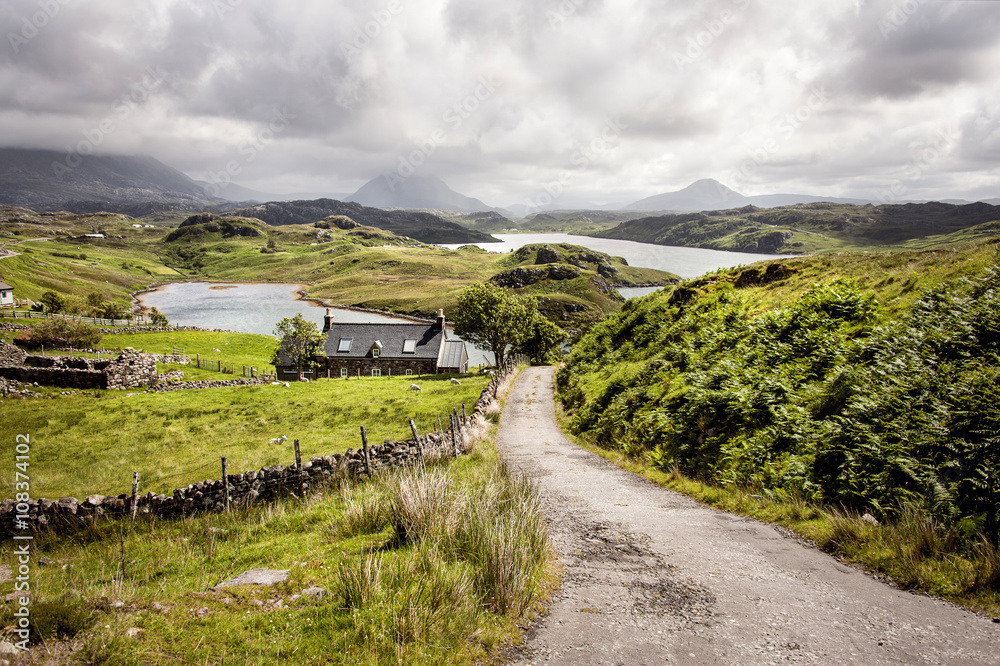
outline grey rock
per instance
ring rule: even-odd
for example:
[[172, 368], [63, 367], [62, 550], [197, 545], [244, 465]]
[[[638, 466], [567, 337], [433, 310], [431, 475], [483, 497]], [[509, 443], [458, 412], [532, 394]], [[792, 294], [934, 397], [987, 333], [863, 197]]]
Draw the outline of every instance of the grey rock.
[[257, 585], [270, 586], [287, 581], [290, 570], [275, 570], [259, 568], [249, 570], [235, 577], [218, 584], [211, 589], [215, 591], [229, 587], [234, 587], [248, 585]]

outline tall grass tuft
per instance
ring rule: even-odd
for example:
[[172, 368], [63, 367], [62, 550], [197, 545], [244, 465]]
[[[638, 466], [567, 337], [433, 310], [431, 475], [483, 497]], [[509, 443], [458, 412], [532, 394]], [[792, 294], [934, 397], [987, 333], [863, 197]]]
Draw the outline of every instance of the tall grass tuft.
[[830, 531], [822, 545], [828, 550], [835, 551], [842, 550], [858, 543], [862, 540], [862, 529], [863, 523], [857, 515], [845, 510], [834, 509], [829, 513]]
[[363, 607], [377, 597], [382, 588], [381, 582], [382, 574], [382, 554], [372, 551], [361, 555], [355, 562], [341, 562], [338, 566], [338, 591], [343, 600], [344, 606], [348, 608], [358, 609]]
[[1000, 590], [1000, 545], [983, 535], [974, 550], [975, 568], [975, 584], [978, 588], [993, 590]]
[[460, 517], [463, 497], [451, 489], [452, 482], [445, 468], [428, 469], [419, 466], [401, 471], [394, 478], [395, 486], [391, 495], [391, 518], [399, 543], [416, 543], [429, 537], [435, 540], [447, 539], [454, 530]]
[[475, 588], [484, 606], [496, 614], [518, 616], [527, 610], [544, 586], [551, 549], [545, 524], [541, 515], [537, 488], [528, 480], [513, 475], [502, 461], [495, 461], [480, 481], [460, 491], [450, 477], [450, 470], [443, 468], [428, 469], [417, 467], [392, 475], [391, 518], [399, 542], [422, 548], [433, 548], [469, 565]]
[[377, 533], [383, 530], [388, 523], [390, 512], [387, 505], [388, 499], [383, 486], [376, 483], [360, 483], [353, 485], [342, 485], [340, 496], [344, 506], [344, 513], [330, 525], [329, 531], [334, 538], [346, 538]]

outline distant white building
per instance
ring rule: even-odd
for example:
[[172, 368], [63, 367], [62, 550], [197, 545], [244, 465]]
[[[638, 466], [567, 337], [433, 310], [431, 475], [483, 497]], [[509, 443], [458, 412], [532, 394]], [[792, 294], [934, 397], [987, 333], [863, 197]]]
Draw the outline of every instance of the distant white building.
[[0, 307], [4, 307], [9, 306], [13, 307], [15, 304], [13, 293], [13, 287], [5, 283], [0, 282]]

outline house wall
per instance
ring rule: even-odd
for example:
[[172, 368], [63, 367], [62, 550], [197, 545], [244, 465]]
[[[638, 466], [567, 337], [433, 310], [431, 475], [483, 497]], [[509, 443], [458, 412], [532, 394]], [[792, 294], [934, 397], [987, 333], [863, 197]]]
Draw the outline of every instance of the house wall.
[[[380, 369], [382, 377], [406, 375], [408, 370], [412, 375], [437, 374], [436, 359], [374, 359], [370, 358], [360, 359], [329, 357], [316, 358], [320, 365], [303, 374], [308, 379], [327, 378], [341, 378], [341, 369], [346, 368], [350, 377], [365, 377], [372, 377], [372, 369]], [[294, 368], [286, 367], [277, 367], [278, 380], [285, 381], [292, 381], [297, 380], [297, 373]]]
[[11, 290], [0, 290], [0, 306], [12, 305], [14, 304], [13, 291]]

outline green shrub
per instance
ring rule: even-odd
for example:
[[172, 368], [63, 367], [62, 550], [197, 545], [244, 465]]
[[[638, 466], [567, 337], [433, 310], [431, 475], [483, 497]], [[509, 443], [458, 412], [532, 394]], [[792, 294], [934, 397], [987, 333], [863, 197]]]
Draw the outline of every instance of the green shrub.
[[34, 324], [32, 328], [16, 336], [14, 342], [29, 348], [51, 347], [94, 348], [100, 344], [103, 334], [95, 327], [87, 323], [58, 318], [51, 318]]
[[942, 531], [970, 547], [976, 536], [956, 527], [973, 521], [996, 542], [1000, 528], [1000, 322], [1000, 271], [990, 268], [975, 276], [954, 281], [922, 295], [908, 311], [893, 319], [851, 282], [840, 279], [816, 285], [794, 302], [759, 313], [743, 294], [723, 285], [682, 302], [657, 293], [631, 303], [593, 328], [574, 348], [556, 378], [573, 429], [603, 445], [637, 456], [648, 455], [651, 464], [666, 471], [673, 468], [709, 482], [783, 492], [853, 512], [895, 518], [911, 505], [919, 507]]

